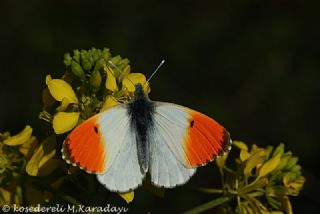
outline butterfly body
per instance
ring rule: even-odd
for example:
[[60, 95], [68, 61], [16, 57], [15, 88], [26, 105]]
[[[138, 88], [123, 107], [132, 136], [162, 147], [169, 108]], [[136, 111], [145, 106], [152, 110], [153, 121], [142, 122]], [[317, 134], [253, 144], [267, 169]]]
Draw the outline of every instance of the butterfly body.
[[136, 140], [138, 156], [138, 160], [142, 171], [145, 173], [148, 171], [149, 159], [149, 145], [150, 131], [153, 127], [153, 123], [154, 105], [146, 95], [143, 91], [141, 84], [137, 84], [135, 87], [135, 95], [132, 101], [128, 103], [127, 107], [128, 115], [130, 119], [130, 127], [132, 132], [136, 134]]
[[107, 188], [112, 191], [125, 192], [138, 187], [147, 173], [149, 172], [153, 185], [170, 188], [183, 184], [188, 181], [195, 172], [197, 167], [203, 165], [226, 152], [230, 149], [231, 140], [228, 132], [217, 122], [205, 115], [191, 109], [175, 104], [151, 101], [144, 92], [142, 85], [137, 84], [133, 99], [127, 104], [119, 105], [94, 116], [86, 121], [71, 132], [65, 141], [62, 150], [64, 159], [71, 164], [76, 165], [91, 173], [96, 173], [99, 181]]

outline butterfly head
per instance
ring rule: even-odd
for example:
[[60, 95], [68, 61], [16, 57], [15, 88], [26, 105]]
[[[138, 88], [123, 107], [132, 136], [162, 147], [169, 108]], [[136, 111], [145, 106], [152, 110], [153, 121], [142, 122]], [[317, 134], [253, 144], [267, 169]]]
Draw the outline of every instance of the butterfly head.
[[143, 85], [140, 83], [139, 83], [135, 84], [134, 100], [141, 99], [148, 99], [148, 97], [144, 91], [143, 89]]

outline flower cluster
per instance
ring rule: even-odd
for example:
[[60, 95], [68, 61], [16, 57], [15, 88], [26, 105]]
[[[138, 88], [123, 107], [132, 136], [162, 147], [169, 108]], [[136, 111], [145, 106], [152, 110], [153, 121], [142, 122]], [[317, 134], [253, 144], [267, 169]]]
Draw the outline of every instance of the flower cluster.
[[[48, 74], [46, 80], [47, 87], [43, 93], [44, 109], [40, 114], [40, 118], [45, 120], [53, 124], [53, 129], [56, 134], [62, 134], [72, 130], [75, 126], [97, 113], [106, 110], [111, 107], [119, 104], [128, 102], [132, 98], [135, 89], [134, 84], [139, 83], [143, 84], [146, 94], [151, 91], [144, 75], [140, 73], [131, 73], [130, 68], [129, 61], [118, 56], [112, 57], [108, 49], [101, 50], [93, 48], [89, 51], [81, 50], [82, 51], [75, 50], [72, 57], [70, 54], [65, 54], [64, 60], [67, 70], [61, 79], [54, 79]], [[55, 103], [59, 103], [57, 107]]]
[[[301, 166], [297, 164], [298, 158], [292, 155], [292, 151], [284, 152], [284, 144], [280, 144], [275, 148], [269, 146], [265, 148], [261, 148], [254, 144], [249, 148], [244, 142], [236, 141], [232, 144], [240, 150], [239, 157], [235, 159], [235, 170], [226, 166], [227, 155], [223, 157], [216, 159], [216, 163], [220, 171], [222, 178], [222, 189], [218, 189], [204, 188], [203, 191], [209, 193], [221, 193], [223, 196], [208, 203], [195, 208], [196, 211], [208, 209], [219, 206], [220, 212], [225, 213], [235, 212], [243, 214], [250, 213], [282, 213], [283, 210], [286, 213], [293, 213], [290, 201], [288, 196], [297, 196], [302, 189], [305, 179], [302, 175], [301, 170]], [[226, 202], [236, 201], [236, 206], [231, 206], [231, 204]]]
[[[46, 81], [47, 88], [43, 92], [43, 96], [44, 108], [38, 117], [52, 124], [54, 132], [51, 137], [57, 136], [67, 133], [87, 119], [98, 113], [106, 110], [113, 106], [123, 103], [127, 103], [133, 96], [135, 89], [134, 84], [139, 83], [143, 85], [146, 93], [150, 93], [150, 87], [146, 81], [146, 77], [141, 73], [131, 73], [131, 71], [128, 59], [123, 59], [119, 56], [111, 57], [109, 49], [100, 50], [93, 48], [87, 51], [83, 50], [74, 50], [73, 55], [65, 54], [64, 58], [64, 62], [66, 66], [66, 71], [60, 80], [53, 78], [47, 74]], [[127, 202], [132, 201], [134, 192], [130, 192], [121, 195]], [[51, 150], [48, 149], [50, 156], [47, 156], [49, 160], [55, 156], [55, 147], [51, 145]], [[28, 173], [34, 176], [39, 174], [34, 171]], [[33, 157], [37, 158], [41, 154], [35, 153]], [[62, 142], [58, 143], [61, 147]], [[51, 168], [56, 166], [52, 164]], [[50, 146], [46, 145], [47, 149]]]
[[34, 150], [37, 146], [37, 141], [36, 137], [32, 136], [32, 129], [28, 124], [21, 132], [13, 136], [11, 136], [9, 132], [0, 133], [0, 205], [9, 204], [22, 204], [22, 191], [23, 185], [19, 177], [20, 173], [23, 171], [27, 160], [31, 155]]

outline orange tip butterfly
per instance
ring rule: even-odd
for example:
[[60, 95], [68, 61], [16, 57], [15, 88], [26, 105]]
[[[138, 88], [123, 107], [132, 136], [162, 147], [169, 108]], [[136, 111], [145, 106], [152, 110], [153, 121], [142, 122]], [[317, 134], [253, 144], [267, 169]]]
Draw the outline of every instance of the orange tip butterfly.
[[230, 136], [226, 129], [208, 116], [186, 107], [170, 103], [151, 101], [145, 93], [141, 84], [136, 84], [134, 96], [129, 103], [116, 106], [93, 116], [74, 129], [68, 136], [64, 142], [62, 150], [63, 157], [68, 163], [78, 166], [88, 172], [97, 174], [98, 181], [111, 191], [118, 192], [125, 192], [135, 189], [142, 184], [145, 175], [149, 173], [153, 184], [159, 187], [172, 188], [185, 183], [194, 175], [197, 167], [202, 166], [230, 150], [231, 146]]

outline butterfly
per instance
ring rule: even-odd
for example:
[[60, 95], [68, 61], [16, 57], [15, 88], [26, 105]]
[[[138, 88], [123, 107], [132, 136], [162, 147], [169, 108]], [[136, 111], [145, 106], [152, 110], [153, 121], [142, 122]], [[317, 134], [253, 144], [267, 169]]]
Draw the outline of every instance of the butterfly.
[[203, 165], [230, 150], [231, 146], [230, 136], [226, 129], [208, 116], [191, 109], [176, 104], [151, 101], [145, 93], [141, 84], [136, 84], [133, 98], [130, 102], [113, 107], [90, 118], [77, 127], [69, 134], [64, 142], [62, 150], [63, 158], [69, 163], [79, 167], [87, 172], [97, 174], [97, 180], [112, 192], [126, 192], [134, 189], [141, 185], [145, 176], [149, 172], [153, 185], [160, 187], [171, 188], [185, 183], [196, 173], [196, 168]]

